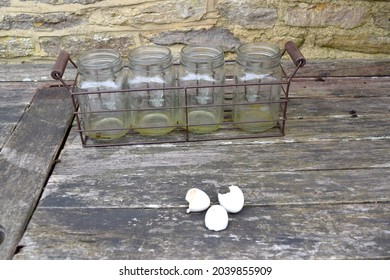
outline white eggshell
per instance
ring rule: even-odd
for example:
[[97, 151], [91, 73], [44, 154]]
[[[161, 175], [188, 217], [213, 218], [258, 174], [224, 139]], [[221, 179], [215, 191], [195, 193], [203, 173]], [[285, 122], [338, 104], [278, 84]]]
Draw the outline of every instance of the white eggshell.
[[225, 208], [220, 205], [214, 205], [210, 207], [206, 213], [205, 218], [205, 223], [206, 227], [210, 230], [216, 231], [220, 231], [226, 229], [228, 225], [228, 214]]
[[237, 213], [242, 210], [242, 209], [244, 205], [244, 196], [242, 190], [237, 186], [230, 186], [229, 188], [230, 192], [224, 194], [218, 193], [218, 198], [220, 205], [221, 205], [230, 213]]
[[188, 203], [189, 201], [189, 206], [187, 210], [187, 213], [194, 212], [198, 212], [206, 210], [210, 205], [210, 199], [208, 195], [203, 191], [197, 188], [193, 188], [189, 190], [188, 191], [185, 198]]

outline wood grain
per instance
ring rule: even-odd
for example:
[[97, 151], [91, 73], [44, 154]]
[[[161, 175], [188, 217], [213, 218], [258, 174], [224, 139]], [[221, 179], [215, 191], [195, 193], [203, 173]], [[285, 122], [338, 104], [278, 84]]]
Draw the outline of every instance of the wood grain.
[[31, 102], [32, 98], [36, 89], [37, 84], [26, 83], [22, 84], [4, 82], [0, 82], [0, 152], [2, 147], [15, 128], [18, 123]]
[[38, 201], [62, 142], [67, 132], [70, 122], [73, 118], [69, 94], [63, 90], [55, 90], [45, 89], [37, 92], [32, 104], [18, 124], [15, 130], [3, 147], [0, 154], [0, 197], [0, 225], [5, 229], [5, 238], [0, 247], [0, 259], [12, 258], [16, 247], [21, 237], [29, 219]]
[[390, 224], [388, 215], [390, 204], [372, 204], [295, 206], [245, 207], [240, 213], [230, 216], [227, 230], [219, 232], [209, 231], [204, 225], [204, 213], [195, 213], [187, 214], [184, 209], [130, 209], [94, 208], [38, 209], [35, 214], [28, 233], [21, 244], [22, 249], [14, 259], [190, 259], [372, 259], [390, 257], [390, 236], [388, 231]]
[[305, 171], [294, 171], [264, 172], [258, 171], [248, 172], [238, 168], [233, 172], [215, 169], [201, 173], [190, 172], [187, 168], [180, 173], [166, 172], [158, 172], [154, 169], [150, 169], [150, 174], [144, 174], [129, 169], [123, 170], [117, 170], [110, 172], [103, 172], [89, 175], [88, 171], [84, 174], [60, 175], [58, 171], [50, 179], [40, 203], [40, 208], [166, 208], [186, 208], [188, 204], [184, 199], [187, 191], [193, 187], [199, 188], [207, 192], [213, 203], [218, 203], [217, 193], [223, 191], [227, 186], [234, 185], [240, 186], [246, 198], [246, 205], [259, 205], [263, 206], [276, 205], [292, 205], [346, 203], [363, 203], [390, 202], [388, 183], [388, 177], [384, 176], [385, 168]]

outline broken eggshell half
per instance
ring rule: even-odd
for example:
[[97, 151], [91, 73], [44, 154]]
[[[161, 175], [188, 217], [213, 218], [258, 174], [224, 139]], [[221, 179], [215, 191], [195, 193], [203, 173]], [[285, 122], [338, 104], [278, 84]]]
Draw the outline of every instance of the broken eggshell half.
[[187, 210], [187, 213], [194, 212], [198, 212], [206, 210], [210, 205], [210, 199], [208, 195], [203, 191], [197, 188], [190, 188], [192, 189], [188, 190], [185, 198], [188, 203], [189, 201], [189, 206]]
[[218, 193], [218, 200], [221, 206], [222, 206], [230, 213], [237, 213], [241, 211], [244, 205], [244, 196], [242, 190], [237, 186], [229, 186], [229, 192], [224, 194]]
[[212, 205], [207, 211], [205, 217], [205, 223], [206, 227], [210, 230], [216, 231], [220, 231], [226, 229], [228, 225], [228, 214], [225, 208], [220, 205]]

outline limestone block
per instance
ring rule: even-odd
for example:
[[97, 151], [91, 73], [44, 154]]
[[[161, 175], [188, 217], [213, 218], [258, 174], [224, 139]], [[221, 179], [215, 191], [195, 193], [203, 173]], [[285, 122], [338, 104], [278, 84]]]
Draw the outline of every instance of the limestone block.
[[277, 20], [278, 16], [278, 12], [276, 8], [264, 6], [264, 1], [256, 0], [222, 0], [217, 2], [217, 6], [216, 8], [220, 15], [227, 20], [229, 24], [239, 25], [249, 29], [263, 29], [272, 28], [275, 24]]
[[36, 1], [32, 0], [20, 0], [18, 1], [26, 2], [30, 1], [30, 2], [32, 1], [41, 3], [50, 4], [56, 5], [57, 4], [63, 4], [63, 0], [34, 0]]
[[10, 37], [6, 36], [8, 37], [0, 37], [0, 57], [3, 58], [14, 58], [28, 56], [33, 55], [34, 49], [33, 43], [31, 39], [32, 38], [16, 37]]
[[181, 31], [163, 32], [159, 34], [155, 37], [150, 40], [154, 43], [160, 45], [189, 44], [193, 44], [206, 43], [220, 46], [226, 51], [231, 51], [240, 44], [240, 40], [233, 35], [229, 30], [222, 28], [212, 28], [210, 29], [206, 29], [185, 31]]
[[76, 57], [83, 52], [91, 49], [98, 48], [109, 48], [114, 49], [120, 53], [124, 56], [127, 56], [130, 47], [135, 46], [134, 36], [130, 34], [117, 35], [109, 34], [95, 34], [90, 36], [86, 35], [75, 36], [53, 37], [44, 37], [40, 38], [40, 44], [42, 49], [50, 56], [58, 56], [59, 50], [63, 49], [69, 52], [71, 56]]
[[[66, 4], [82, 4], [84, 5], [96, 3], [103, 1], [106, 1], [104, 0], [63, 0], [63, 3]], [[57, 0], [53, 0], [51, 1], [55, 1]], [[42, 0], [44, 1], [46, 0]], [[47, 0], [49, 1], [51, 0]]]
[[381, 12], [373, 14], [374, 21], [376, 26], [377, 26], [384, 29], [390, 30], [390, 10], [387, 12]]
[[132, 24], [136, 24], [155, 23], [159, 24], [180, 22], [186, 19], [190, 18], [195, 20], [199, 20], [206, 14], [207, 10], [207, 0], [170, 0], [168, 1], [163, 1], [163, 3], [159, 1], [155, 3], [150, 3], [137, 7], [128, 14], [129, 22]]
[[[84, 5], [96, 3], [106, 0], [18, 0], [21, 1], [25, 1], [23, 2], [32, 1], [41, 3], [52, 4], [82, 4]], [[8, 1], [6, 0], [0, 0], [1, 1]]]
[[381, 37], [375, 36], [368, 34], [362, 34], [364, 35], [348, 36], [339, 35], [335, 35], [328, 37], [318, 38], [315, 44], [321, 47], [325, 47], [347, 51], [351, 51], [364, 53], [377, 54], [390, 54], [390, 37]]
[[100, 8], [92, 11], [88, 21], [92, 24], [108, 26], [119, 25], [124, 26], [128, 25], [142, 29], [142, 25], [149, 24], [156, 25], [157, 29], [159, 24], [164, 24], [179, 23], [185, 21], [189, 21], [200, 20], [207, 13], [207, 0], [193, 0], [189, 1], [185, 0], [167, 0], [165, 1], [147, 2], [136, 5], [126, 5], [119, 7], [110, 7]]
[[10, 5], [10, 1], [12, 0], [0, 0], [0, 6], [5, 7], [11, 6]]
[[287, 25], [294, 26], [322, 27], [331, 26], [336, 26], [341, 28], [350, 29], [362, 25], [367, 16], [367, 10], [365, 7], [353, 6], [344, 6], [327, 3], [311, 4], [301, 3], [299, 5], [292, 7], [288, 7], [285, 12], [285, 21]]
[[77, 16], [66, 13], [58, 12], [60, 13], [34, 14], [23, 13], [19, 14], [9, 14], [5, 15], [2, 22], [0, 22], [0, 29], [10, 30], [17, 29], [35, 29], [39, 30], [46, 29], [62, 29], [79, 25], [84, 21]]
[[117, 9], [119, 8], [103, 8], [101, 9], [97, 9], [90, 14], [89, 19], [89, 23], [94, 25], [109, 26], [122, 26], [129, 25], [129, 19], [127, 15], [126, 17], [126, 8]]

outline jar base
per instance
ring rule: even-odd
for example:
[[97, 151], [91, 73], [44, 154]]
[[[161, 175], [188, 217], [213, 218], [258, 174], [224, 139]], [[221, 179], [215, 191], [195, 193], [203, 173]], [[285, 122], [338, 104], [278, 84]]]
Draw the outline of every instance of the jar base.
[[156, 136], [160, 135], [164, 135], [170, 132], [175, 128], [171, 118], [167, 114], [161, 113], [147, 113], [137, 118], [133, 126], [133, 130], [138, 133], [142, 135]]
[[195, 111], [191, 111], [188, 115], [188, 131], [195, 133], [201, 134], [205, 133], [209, 133], [217, 130], [221, 127], [221, 123], [218, 119], [213, 113], [202, 110], [199, 110]]
[[250, 109], [246, 108], [242, 110], [239, 108], [237, 108], [233, 119], [237, 127], [247, 132], [252, 133], [262, 132], [272, 128], [276, 126], [277, 122], [274, 116], [270, 112], [268, 108], [264, 109], [264, 105], [251, 105]]
[[98, 140], [107, 141], [117, 139], [122, 137], [126, 135], [128, 131], [123, 127], [125, 127], [124, 122], [117, 118], [113, 117], [107, 117], [109, 118], [104, 118], [97, 120], [90, 121], [90, 126], [85, 130], [95, 130], [90, 132], [86, 132], [86, 135], [91, 138]]

